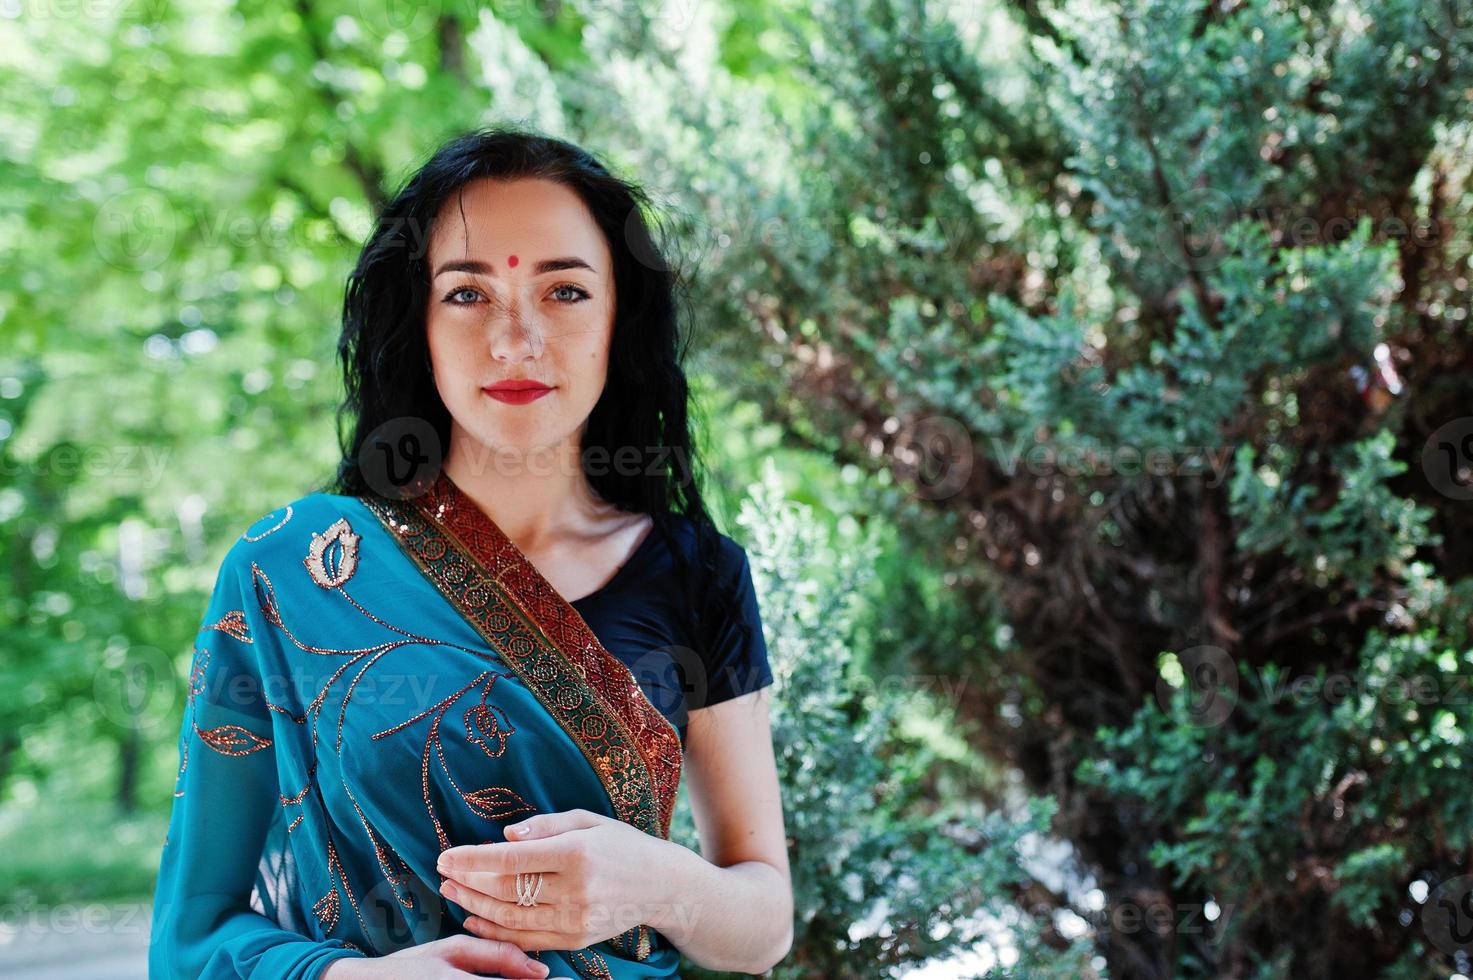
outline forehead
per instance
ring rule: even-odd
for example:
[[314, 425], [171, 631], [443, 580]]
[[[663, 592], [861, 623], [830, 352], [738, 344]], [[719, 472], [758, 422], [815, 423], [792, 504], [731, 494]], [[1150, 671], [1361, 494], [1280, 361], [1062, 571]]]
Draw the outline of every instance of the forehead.
[[508, 256], [515, 254], [524, 269], [540, 258], [574, 255], [583, 258], [601, 272], [606, 272], [611, 262], [605, 238], [582, 200], [573, 189], [552, 181], [537, 179], [506, 181], [484, 179], [471, 182], [443, 203], [429, 242], [428, 255], [431, 265], [449, 258], [473, 258], [493, 263], [498, 274], [505, 274]]

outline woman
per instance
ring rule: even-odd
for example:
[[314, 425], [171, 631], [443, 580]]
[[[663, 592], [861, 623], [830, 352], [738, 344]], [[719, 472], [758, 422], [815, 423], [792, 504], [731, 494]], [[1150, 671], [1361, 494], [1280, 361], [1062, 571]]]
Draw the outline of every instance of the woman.
[[[687, 389], [676, 355], [675, 280], [654, 249], [641, 211], [647, 199], [574, 145], [511, 129], [491, 129], [449, 141], [407, 183], [385, 212], [348, 283], [340, 348], [348, 390], [343, 458], [334, 485], [287, 504], [250, 525], [226, 556], [195, 644], [174, 804], [155, 899], [150, 964], [153, 977], [674, 977], [682, 954], [710, 969], [763, 973], [791, 944], [792, 899], [766, 701], [771, 681], [749, 566], [742, 548], [710, 525], [693, 477]], [[667, 840], [683, 763], [704, 857]]]

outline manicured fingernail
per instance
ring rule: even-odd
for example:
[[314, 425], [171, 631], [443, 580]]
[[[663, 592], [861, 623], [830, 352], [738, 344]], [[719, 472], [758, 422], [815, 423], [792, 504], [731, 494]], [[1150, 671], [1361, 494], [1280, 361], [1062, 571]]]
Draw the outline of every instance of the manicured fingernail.
[[533, 969], [541, 976], [546, 977], [550, 972], [550, 968], [545, 964], [539, 962], [533, 961]]
[[507, 828], [507, 833], [513, 835], [520, 835], [526, 833], [526, 827], [523, 825], [515, 825]]

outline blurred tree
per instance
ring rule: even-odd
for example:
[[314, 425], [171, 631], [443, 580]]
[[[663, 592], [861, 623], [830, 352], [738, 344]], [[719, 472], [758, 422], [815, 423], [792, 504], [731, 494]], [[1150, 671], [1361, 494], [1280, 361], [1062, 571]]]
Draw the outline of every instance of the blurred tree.
[[[721, 332], [709, 363], [738, 390], [756, 393], [790, 439], [909, 486], [876, 504], [914, 529], [920, 553], [1002, 628], [959, 644], [909, 643], [910, 663], [978, 681], [960, 703], [976, 746], [1010, 761], [1061, 805], [1053, 828], [1070, 840], [1105, 896], [1030, 889], [1031, 898], [1089, 919], [1113, 976], [1445, 976], [1467, 962], [1446, 922], [1432, 893], [1469, 867], [1467, 808], [1449, 783], [1467, 769], [1469, 635], [1473, 478], [1473, 339], [1469, 333], [1469, 118], [1473, 33], [1461, 5], [1424, 0], [1365, 3], [1016, 3], [868, 1], [767, 6], [757, 28], [698, 22], [629, 31], [595, 63], [617, 67], [601, 103], [635, 168], [660, 173], [699, 247], [702, 311]], [[726, 42], [734, 65], [777, 66], [751, 78], [707, 67], [691, 52]], [[1410, 702], [1395, 691], [1414, 677], [1432, 692]], [[897, 607], [896, 636], [916, 615]]]
[[[332, 412], [341, 392], [333, 365], [342, 283], [377, 210], [398, 180], [445, 134], [503, 119], [526, 122], [610, 152], [603, 102], [607, 77], [633, 68], [615, 49], [648, 24], [637, 6], [292, 1], [235, 8], [182, 3], [120, 6], [100, 11], [36, 7], [5, 27], [20, 43], [0, 45], [1, 122], [11, 176], [4, 188], [0, 318], [0, 505], [7, 578], [0, 663], [7, 735], [0, 737], [0, 792], [27, 817], [0, 828], [31, 845], [52, 826], [93, 841], [100, 829], [75, 819], [76, 796], [111, 780], [110, 804], [120, 819], [143, 803], [163, 816], [188, 641], [228, 535], [284, 500], [306, 492], [330, 471], [334, 456]], [[753, 520], [775, 650], [780, 650], [792, 701], [783, 701], [776, 721], [801, 903], [798, 943], [784, 975], [869, 976], [975, 945], [979, 914], [1005, 912], [1026, 877], [1019, 845], [1045, 829], [1049, 804], [1022, 796], [1004, 809], [959, 798], [946, 776], [971, 764], [941, 757], [905, 727], [928, 703], [856, 689], [863, 665], [879, 660], [861, 610], [849, 609], [859, 569], [852, 561], [814, 565], [823, 550], [816, 526], [764, 497], [761, 522]], [[145, 835], [129, 874], [56, 864], [56, 851], [85, 852], [63, 832], [9, 873], [8, 892], [52, 898], [138, 888], [140, 872], [156, 867], [158, 837]], [[1076, 976], [1092, 970], [1051, 925], [1018, 920], [1007, 929], [1016, 966]], [[742, 71], [781, 74], [749, 36]], [[832, 465], [807, 461], [811, 499], [832, 479]], [[721, 488], [728, 513], [741, 503], [743, 488]], [[723, 117], [739, 108], [717, 99], [711, 112]], [[832, 579], [833, 592], [815, 595], [813, 584]]]
[[[795, 968], [869, 974], [958, 946], [979, 910], [1009, 920], [1024, 976], [1085, 972], [1059, 924], [1084, 922], [1114, 977], [1443, 976], [1464, 963], [1435, 914], [1469, 866], [1469, 812], [1458, 791], [1467, 760], [1473, 557], [1473, 340], [1469, 334], [1471, 30], [1447, 0], [1040, 3], [1029, 0], [753, 0], [739, 4], [404, 4], [297, 0], [235, 8], [182, 3], [1, 10], [1, 217], [0, 550], [4, 568], [0, 791], [30, 797], [75, 738], [114, 752], [115, 802], [133, 805], [149, 745], [166, 766], [175, 701], [146, 679], [186, 669], [188, 637], [224, 534], [310, 487], [331, 465], [332, 348], [343, 279], [379, 202], [440, 136], [483, 122], [519, 118], [585, 144], [658, 192], [699, 309], [700, 364], [723, 389], [758, 400], [789, 442], [871, 475], [868, 517], [902, 526], [906, 541], [876, 560], [869, 607], [850, 624], [833, 600], [783, 595], [805, 573], [790, 542], [811, 516], [760, 497], [772, 528], [754, 522], [774, 638], [798, 701], [778, 717], [804, 917]], [[862, 667], [963, 681], [936, 710], [979, 751], [1023, 774], [1026, 793], [1000, 778], [969, 781], [976, 805], [914, 795], [956, 788], [925, 738], [906, 737], [891, 704], [844, 694]], [[1029, 795], [1051, 796], [1073, 874], [1052, 885], [1021, 853], [1048, 806]], [[820, 846], [837, 831], [819, 789], [874, 809], [836, 863]], [[888, 884], [902, 889], [889, 936], [854, 928]], [[854, 645], [848, 675], [822, 661], [839, 638]], [[972, 890], [941, 865], [968, 853]], [[1392, 696], [1414, 678], [1432, 685], [1430, 699]], [[957, 900], [925, 909], [917, 882]]]

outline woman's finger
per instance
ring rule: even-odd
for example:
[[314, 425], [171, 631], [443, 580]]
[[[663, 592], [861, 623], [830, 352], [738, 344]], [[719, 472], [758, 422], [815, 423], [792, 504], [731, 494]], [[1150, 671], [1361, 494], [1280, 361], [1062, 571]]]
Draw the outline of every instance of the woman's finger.
[[514, 874], [519, 871], [567, 871], [578, 867], [587, 860], [591, 846], [584, 835], [587, 830], [573, 830], [547, 839], [473, 845], [458, 845], [441, 852], [437, 864], [440, 873], [457, 876], [467, 871], [475, 870]]
[[446, 898], [471, 914], [513, 929], [536, 929], [553, 930], [564, 921], [571, 910], [539, 904], [535, 907], [520, 906], [462, 888], [454, 888], [453, 883], [446, 884], [454, 890], [444, 892]]
[[573, 940], [568, 934], [549, 931], [527, 930], [509, 927], [473, 915], [466, 920], [465, 927], [468, 931], [488, 940], [495, 936], [511, 937], [505, 940], [520, 948], [535, 949], [560, 949], [579, 948], [589, 944]]
[[455, 937], [447, 943], [445, 961], [451, 965], [478, 974], [495, 972], [517, 980], [541, 980], [548, 975], [548, 968], [528, 955], [514, 943], [469, 935]]
[[[470, 871], [457, 873], [450, 881], [455, 885], [501, 901], [515, 904], [518, 898], [516, 891], [517, 873], [505, 874], [499, 872]], [[542, 871], [540, 891], [538, 887], [538, 873], [523, 873], [523, 887], [534, 893], [538, 905], [551, 905], [560, 893], [558, 882], [560, 875]]]

